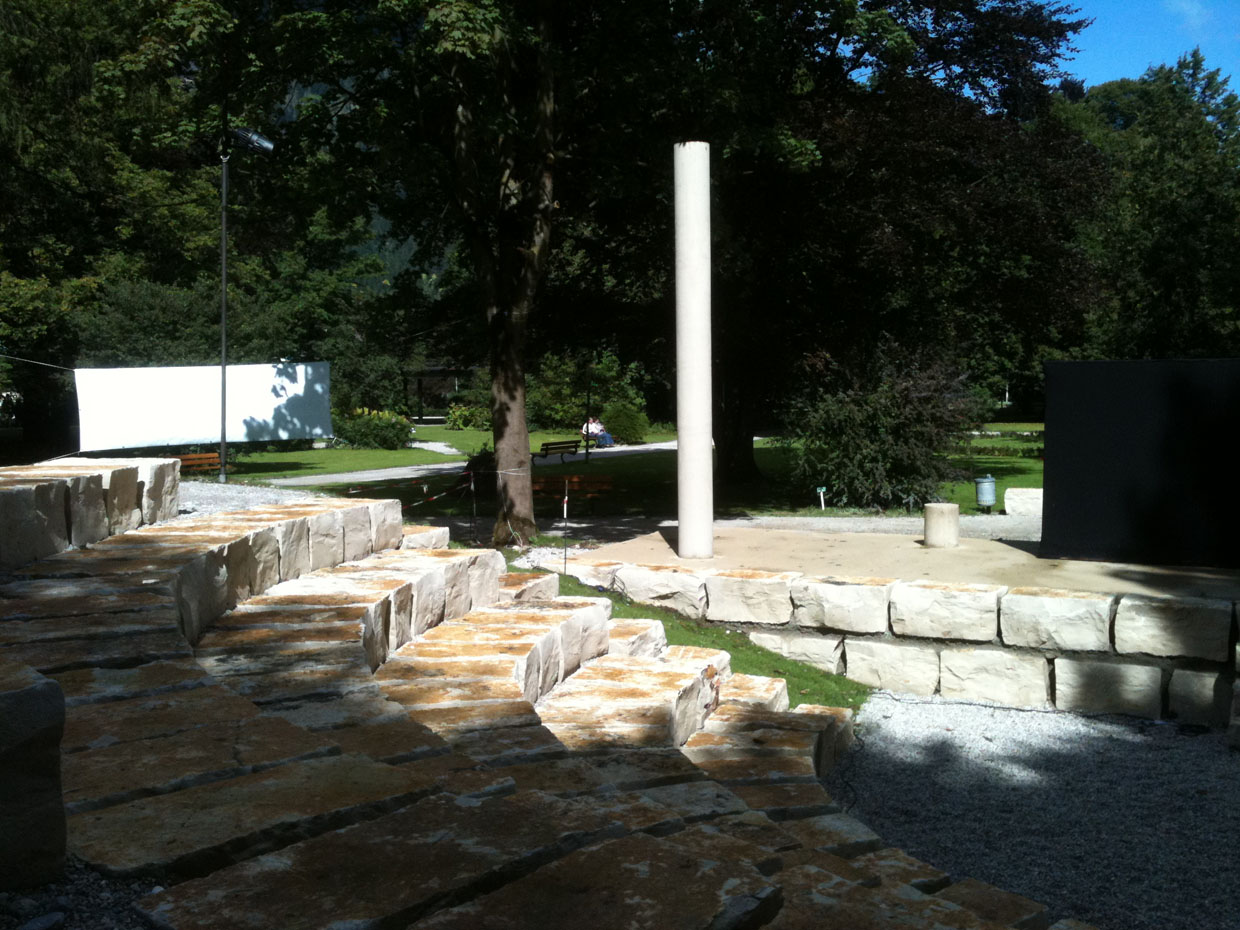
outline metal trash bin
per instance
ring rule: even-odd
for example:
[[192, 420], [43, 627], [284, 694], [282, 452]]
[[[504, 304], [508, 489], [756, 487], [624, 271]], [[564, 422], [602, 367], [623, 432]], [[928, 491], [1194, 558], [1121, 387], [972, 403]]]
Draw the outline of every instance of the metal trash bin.
[[990, 474], [983, 477], [975, 478], [976, 500], [977, 505], [988, 512], [996, 504], [996, 485], [995, 480]]

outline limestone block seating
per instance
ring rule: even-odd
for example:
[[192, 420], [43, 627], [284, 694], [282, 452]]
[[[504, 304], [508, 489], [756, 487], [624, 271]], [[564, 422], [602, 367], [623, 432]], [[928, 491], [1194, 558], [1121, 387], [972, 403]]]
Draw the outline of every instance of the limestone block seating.
[[[233, 515], [171, 534], [129, 533], [108, 547], [56, 556], [30, 567], [4, 603], [17, 609], [0, 623], [0, 655], [18, 655], [46, 668], [66, 695], [64, 786], [72, 851], [115, 875], [144, 875], [167, 886], [138, 904], [156, 927], [523, 926], [534, 912], [541, 927], [598, 926], [801, 926], [835, 912], [850, 925], [977, 928], [1037, 926], [1038, 906], [993, 889], [937, 890], [942, 874], [891, 849], [836, 807], [815, 778], [847, 742], [849, 715], [825, 708], [790, 711], [784, 683], [730, 673], [727, 653], [668, 646], [657, 621], [610, 620], [607, 601], [593, 598], [517, 600], [508, 608], [482, 605], [498, 598], [500, 565], [494, 552], [391, 550], [279, 581], [288, 568], [355, 551], [362, 523], [355, 510], [324, 517], [320, 511], [290, 518], [296, 529], [266, 513]], [[180, 648], [150, 638], [181, 623], [177, 604], [200, 595], [231, 607], [217, 617], [200, 611], [193, 650], [173, 631]], [[212, 570], [183, 576], [210, 552]], [[652, 879], [691, 874], [691, 883]]]
[[868, 684], [897, 691], [1027, 707], [1054, 707], [1069, 711], [1122, 713], [1155, 718], [1168, 715], [1185, 722], [1221, 725], [1231, 719], [1229, 742], [1240, 748], [1240, 683], [1236, 683], [1235, 604], [1229, 600], [1188, 597], [1160, 597], [880, 578], [812, 577], [789, 572], [695, 570], [679, 566], [633, 565], [588, 558], [549, 558], [542, 567], [571, 574], [587, 584], [622, 592], [635, 601], [666, 606], [697, 618], [749, 628], [750, 639], [763, 647]]

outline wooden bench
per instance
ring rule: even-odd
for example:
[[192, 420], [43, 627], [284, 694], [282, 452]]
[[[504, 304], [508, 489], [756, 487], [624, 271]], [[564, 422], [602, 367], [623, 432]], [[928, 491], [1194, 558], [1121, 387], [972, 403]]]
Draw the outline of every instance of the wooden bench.
[[566, 489], [570, 500], [583, 497], [592, 500], [613, 489], [613, 479], [611, 475], [560, 475], [532, 477], [532, 492], [537, 496], [551, 497], [562, 500]]
[[559, 454], [563, 464], [565, 455], [575, 455], [580, 451], [581, 440], [577, 440], [565, 440], [551, 441], [542, 443], [539, 452], [531, 452], [531, 459], [538, 457], [546, 457], [552, 454]]
[[175, 456], [181, 461], [181, 472], [218, 472], [220, 468], [220, 460], [218, 452], [210, 453], [197, 453]]

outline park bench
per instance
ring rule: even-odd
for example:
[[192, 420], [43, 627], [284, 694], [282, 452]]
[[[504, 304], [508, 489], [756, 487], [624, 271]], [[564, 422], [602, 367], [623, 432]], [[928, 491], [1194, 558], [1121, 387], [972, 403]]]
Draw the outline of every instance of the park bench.
[[220, 458], [217, 452], [210, 453], [198, 453], [175, 456], [181, 463], [181, 472], [218, 472], [220, 468]]
[[575, 475], [540, 476], [532, 478], [532, 489], [535, 496], [550, 497], [562, 500], [566, 490], [570, 500], [582, 498], [592, 501], [613, 489], [613, 477], [609, 475]]
[[546, 457], [552, 454], [559, 454], [563, 464], [565, 455], [574, 455], [578, 453], [582, 440], [556, 440], [542, 443], [539, 452], [531, 452], [531, 459], [538, 457]]

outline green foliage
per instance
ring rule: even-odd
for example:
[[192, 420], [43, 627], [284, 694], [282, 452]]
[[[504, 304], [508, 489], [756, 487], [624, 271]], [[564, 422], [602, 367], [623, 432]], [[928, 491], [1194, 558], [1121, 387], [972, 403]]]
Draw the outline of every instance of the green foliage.
[[451, 430], [480, 429], [490, 429], [490, 416], [489, 409], [483, 406], [460, 404], [451, 404], [448, 409], [445, 422], [446, 427]]
[[601, 418], [607, 430], [618, 444], [638, 444], [643, 442], [650, 427], [649, 420], [644, 412], [626, 401], [616, 401], [605, 407]]
[[395, 450], [405, 447], [413, 436], [413, 423], [401, 415], [388, 411], [359, 408], [346, 415], [334, 415], [333, 421], [337, 438], [355, 447]]
[[954, 474], [946, 453], [962, 451], [967, 432], [976, 427], [990, 409], [966, 386], [962, 377], [942, 362], [914, 357], [888, 348], [875, 360], [851, 370], [822, 353], [810, 356], [803, 365], [804, 387], [789, 402], [786, 420], [793, 459], [792, 480], [807, 489], [826, 487], [825, 498], [829, 504], [851, 507], [914, 506], [937, 498], [941, 484]]
[[[641, 363], [623, 364], [614, 352], [607, 350], [576, 349], [545, 354], [527, 378], [527, 410], [530, 421], [545, 429], [578, 429], [587, 418], [587, 398], [593, 415], [613, 405], [620, 404], [638, 412], [644, 411], [645, 405], [642, 388], [646, 378]], [[602, 417], [612, 434], [617, 435], [609, 418]]]

